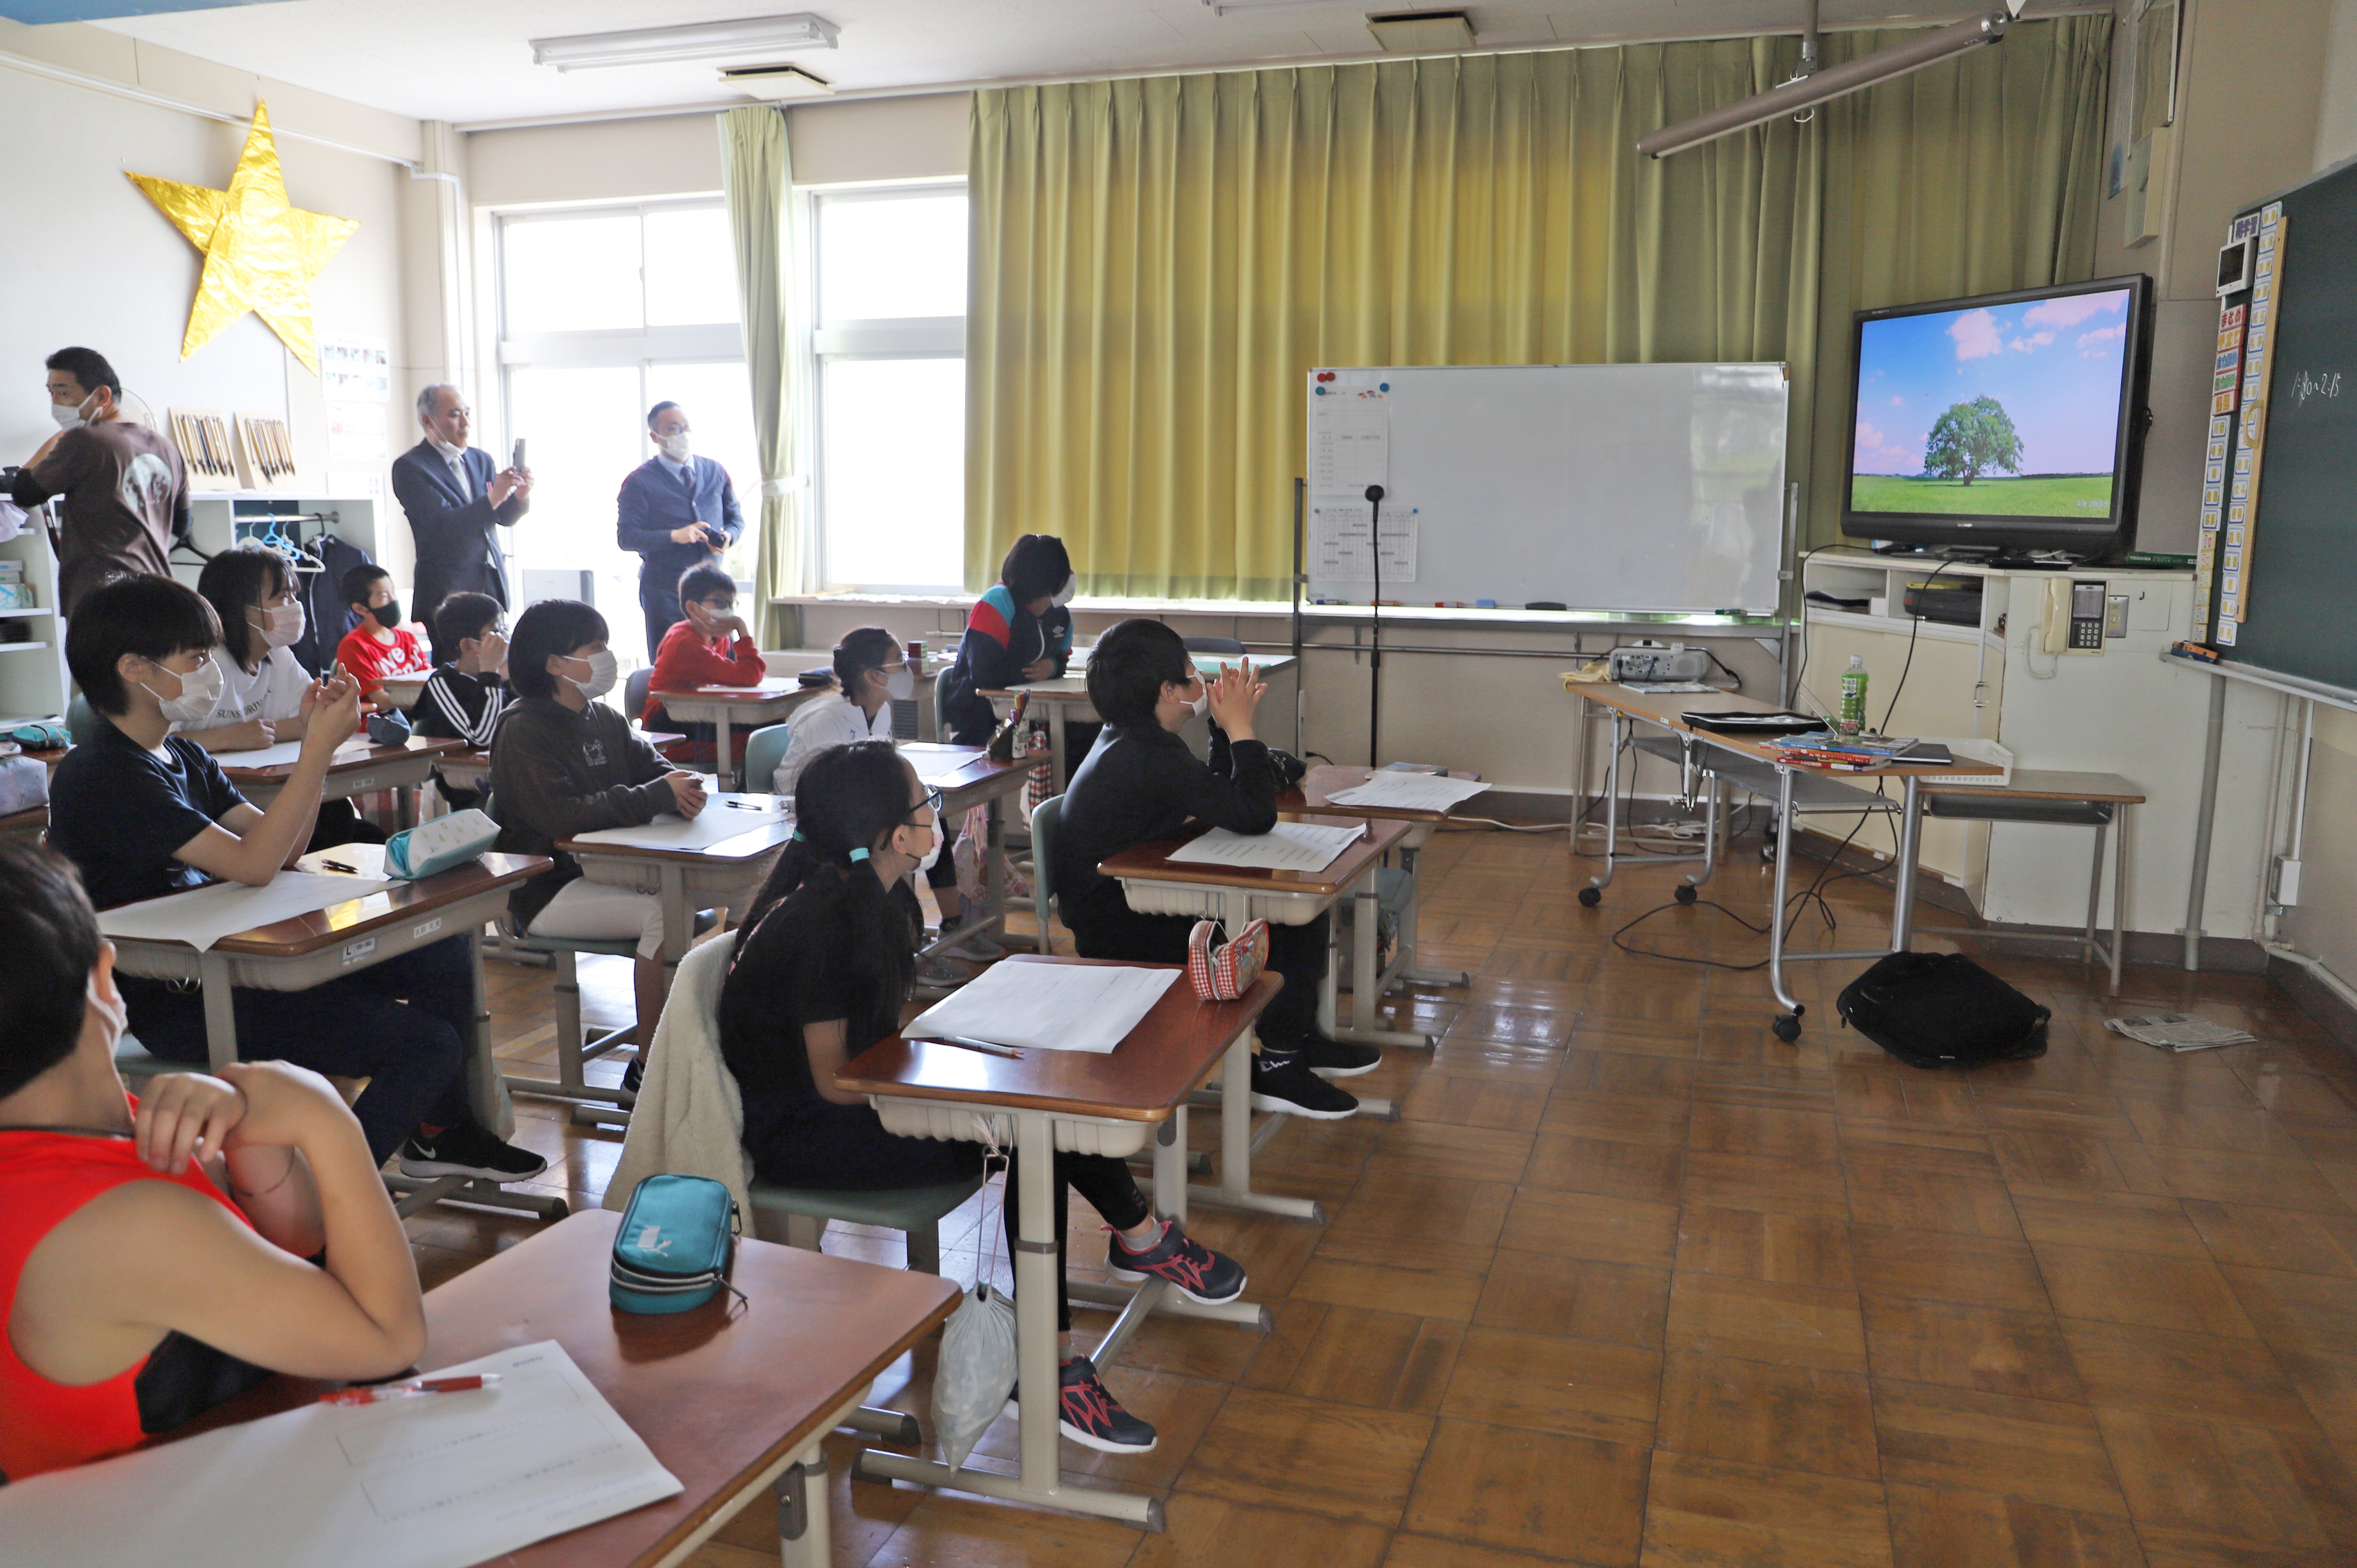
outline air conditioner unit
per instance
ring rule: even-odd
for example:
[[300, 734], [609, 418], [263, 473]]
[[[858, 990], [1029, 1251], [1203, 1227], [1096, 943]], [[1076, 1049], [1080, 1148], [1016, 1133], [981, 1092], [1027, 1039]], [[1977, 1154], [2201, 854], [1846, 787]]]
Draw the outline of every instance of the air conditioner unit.
[[773, 102], [829, 96], [834, 92], [834, 83], [796, 64], [777, 64], [724, 68], [717, 73], [722, 83], [757, 99]]

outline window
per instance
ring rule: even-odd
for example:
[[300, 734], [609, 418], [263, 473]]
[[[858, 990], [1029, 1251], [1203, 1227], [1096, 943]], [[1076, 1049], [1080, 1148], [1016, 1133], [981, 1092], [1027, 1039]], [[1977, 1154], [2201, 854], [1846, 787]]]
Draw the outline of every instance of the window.
[[507, 436], [525, 438], [536, 484], [532, 513], [507, 536], [517, 569], [595, 573], [594, 600], [608, 619], [614, 648], [628, 660], [644, 637], [636, 593], [640, 558], [615, 542], [615, 496], [625, 475], [653, 455], [644, 413], [659, 401], [677, 402], [689, 415], [694, 449], [726, 468], [746, 517], [746, 533], [725, 562], [740, 582], [750, 579], [758, 545], [760, 479], [738, 314], [732, 238], [723, 205], [710, 201], [602, 208], [504, 217], [499, 225], [500, 358]]
[[963, 581], [964, 332], [968, 201], [963, 184], [826, 191], [813, 201], [816, 504], [821, 578], [829, 590], [959, 593]]

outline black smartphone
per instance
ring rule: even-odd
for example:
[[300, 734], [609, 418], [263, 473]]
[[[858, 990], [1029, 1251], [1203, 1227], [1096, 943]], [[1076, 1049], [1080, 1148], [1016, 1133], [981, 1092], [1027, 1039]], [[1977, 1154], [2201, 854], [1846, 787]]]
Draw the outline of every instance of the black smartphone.
[[520, 472], [524, 467], [526, 446], [524, 438], [519, 437], [513, 442], [510, 467]]

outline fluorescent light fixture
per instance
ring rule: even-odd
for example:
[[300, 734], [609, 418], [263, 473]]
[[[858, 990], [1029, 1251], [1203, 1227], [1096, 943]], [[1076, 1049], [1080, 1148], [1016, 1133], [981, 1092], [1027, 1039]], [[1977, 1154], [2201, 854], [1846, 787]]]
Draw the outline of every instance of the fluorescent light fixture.
[[1853, 91], [1895, 79], [2000, 40], [2023, 0], [2007, 0], [2007, 8], [1929, 31], [1905, 43], [1793, 79], [1764, 92], [1638, 137], [1637, 151], [1657, 159], [1783, 115], [1802, 112]]
[[721, 82], [759, 100], [773, 102], [829, 96], [835, 91], [833, 82], [792, 62], [771, 64], [722, 68], [717, 74]]
[[759, 56], [800, 48], [834, 48], [839, 29], [815, 14], [802, 13], [530, 40], [535, 64], [553, 65], [561, 72], [578, 70]]
[[1472, 48], [1476, 37], [1466, 12], [1459, 9], [1369, 14], [1364, 21], [1379, 46], [1388, 52], [1429, 52]]

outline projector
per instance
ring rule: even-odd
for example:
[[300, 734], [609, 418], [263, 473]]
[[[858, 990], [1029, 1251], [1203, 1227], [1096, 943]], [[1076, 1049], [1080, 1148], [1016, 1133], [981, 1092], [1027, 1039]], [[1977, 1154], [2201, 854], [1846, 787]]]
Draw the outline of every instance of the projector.
[[1651, 643], [1612, 650], [1609, 657], [1608, 675], [1612, 682], [1677, 682], [1706, 680], [1711, 664], [1706, 651], [1677, 645], [1667, 647]]

